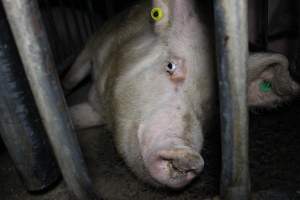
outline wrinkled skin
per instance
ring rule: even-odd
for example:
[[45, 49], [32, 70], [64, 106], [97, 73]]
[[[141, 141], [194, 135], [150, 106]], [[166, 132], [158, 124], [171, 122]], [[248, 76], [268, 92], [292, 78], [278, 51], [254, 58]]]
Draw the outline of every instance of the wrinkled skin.
[[[92, 38], [67, 75], [63, 84], [66, 89], [71, 89], [87, 75], [92, 72], [93, 83], [89, 93], [89, 101], [72, 107], [70, 111], [75, 125], [79, 128], [84, 128], [97, 125], [104, 124], [111, 128], [115, 135], [115, 141], [117, 149], [128, 165], [137, 176], [146, 182], [156, 186], [165, 186], [176, 189], [181, 188], [188, 184], [203, 170], [204, 162], [201, 153], [204, 135], [208, 133], [211, 123], [220, 123], [212, 117], [217, 114], [217, 81], [214, 62], [213, 30], [209, 10], [204, 1], [196, 4], [194, 0], [157, 0], [138, 5], [109, 22]], [[250, 55], [248, 70], [248, 101], [250, 106], [261, 106], [274, 107], [280, 102], [287, 99], [297, 91], [298, 87], [290, 78], [287, 69], [288, 62], [284, 56], [277, 54], [262, 53]], [[164, 13], [164, 17], [159, 21], [151, 20], [150, 13], [152, 7], [160, 7]], [[264, 79], [272, 82], [273, 90], [267, 93], [260, 92], [259, 85]], [[170, 63], [177, 67], [170, 71]]]

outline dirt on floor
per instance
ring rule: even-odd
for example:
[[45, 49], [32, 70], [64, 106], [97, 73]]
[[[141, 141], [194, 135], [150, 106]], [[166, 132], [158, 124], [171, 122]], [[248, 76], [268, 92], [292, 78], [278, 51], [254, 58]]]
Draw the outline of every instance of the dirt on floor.
[[[293, 200], [300, 199], [300, 107], [300, 100], [296, 100], [288, 105], [273, 111], [260, 111], [250, 115], [250, 161], [252, 188], [253, 192], [260, 192], [255, 195], [255, 199], [268, 200]], [[184, 190], [179, 192], [169, 191], [154, 188], [140, 182], [130, 171], [118, 155], [114, 147], [112, 134], [103, 127], [100, 127], [83, 131], [78, 133], [83, 152], [96, 190], [104, 199], [111, 200], [154, 200], [158, 199], [171, 200], [181, 200], [204, 199], [218, 194], [219, 188], [220, 160], [220, 148], [219, 131], [217, 130], [206, 136], [206, 140], [204, 148], [204, 157], [206, 164], [203, 174]], [[66, 200], [75, 198], [69, 194], [65, 186], [64, 182], [60, 182], [57, 186], [48, 192], [41, 194], [31, 194], [27, 193], [18, 177], [8, 154], [4, 151], [0, 156], [0, 200]]]

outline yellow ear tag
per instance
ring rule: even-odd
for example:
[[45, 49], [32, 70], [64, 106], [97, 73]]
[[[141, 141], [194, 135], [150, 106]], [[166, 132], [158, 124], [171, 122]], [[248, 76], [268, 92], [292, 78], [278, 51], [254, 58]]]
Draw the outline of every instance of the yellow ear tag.
[[164, 16], [163, 10], [162, 9], [157, 7], [158, 8], [153, 8], [151, 11], [151, 15], [152, 19], [156, 21], [160, 21]]

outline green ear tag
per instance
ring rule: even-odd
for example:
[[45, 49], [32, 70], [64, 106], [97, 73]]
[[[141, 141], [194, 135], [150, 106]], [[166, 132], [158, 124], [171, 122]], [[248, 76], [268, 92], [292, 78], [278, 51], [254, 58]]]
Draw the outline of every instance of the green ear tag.
[[270, 92], [272, 89], [272, 83], [269, 81], [262, 81], [259, 85], [260, 91], [264, 93]]

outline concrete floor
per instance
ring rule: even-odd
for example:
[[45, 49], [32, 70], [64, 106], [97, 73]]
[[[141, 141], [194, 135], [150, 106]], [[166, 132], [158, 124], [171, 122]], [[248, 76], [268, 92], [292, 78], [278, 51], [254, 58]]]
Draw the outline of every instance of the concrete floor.
[[[206, 140], [204, 148], [204, 157], [206, 164], [203, 174], [184, 190], [180, 192], [174, 192], [156, 189], [142, 183], [135, 177], [125, 165], [116, 152], [113, 143], [112, 134], [101, 127], [85, 130], [78, 133], [80, 142], [94, 185], [96, 191], [102, 194], [103, 198], [109, 200], [154, 200], [158, 199], [171, 200], [181, 200], [204, 199], [211, 196], [217, 195], [219, 189], [220, 155], [219, 151], [220, 147], [219, 134], [217, 130], [211, 134], [206, 136]], [[250, 151], [252, 188], [254, 192], [259, 192], [254, 199], [269, 200], [293, 200], [300, 199], [300, 134], [298, 134], [300, 129], [300, 101], [298, 100], [283, 108], [274, 111], [251, 115], [250, 132]], [[67, 200], [75, 198], [69, 194], [65, 186], [64, 182], [60, 182], [53, 190], [43, 194], [30, 194], [26, 192], [21, 183], [13, 166], [11, 161], [6, 152], [2, 152], [0, 156], [0, 200]]]
[[[213, 182], [217, 183], [217, 179], [213, 179], [211, 175], [204, 173], [208, 178], [199, 179], [192, 185], [182, 192], [178, 193], [156, 189], [142, 183], [131, 173], [117, 154], [113, 146], [111, 134], [103, 129], [99, 128], [86, 130], [80, 133], [80, 138], [81, 144], [87, 144], [82, 147], [89, 169], [91, 176], [93, 179], [96, 191], [102, 194], [105, 199], [113, 200], [144, 199], [142, 200], [165, 199], [167, 200], [176, 199], [182, 200], [187, 199], [196, 199], [200, 196], [204, 197], [210, 193], [216, 193], [217, 191], [214, 187], [215, 184]], [[63, 182], [46, 194], [30, 194], [25, 191], [20, 180], [19, 179], [10, 159], [6, 152], [0, 155], [0, 200], [7, 200], [60, 200], [75, 199], [69, 195]]]

